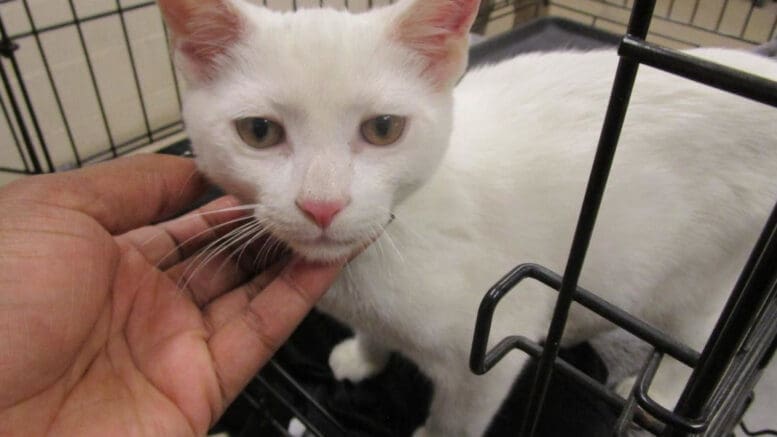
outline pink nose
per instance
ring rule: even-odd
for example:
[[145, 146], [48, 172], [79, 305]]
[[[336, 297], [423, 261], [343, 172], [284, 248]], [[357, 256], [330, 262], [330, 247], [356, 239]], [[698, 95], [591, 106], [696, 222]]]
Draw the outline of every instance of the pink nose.
[[297, 204], [304, 214], [317, 223], [322, 229], [326, 229], [331, 223], [339, 212], [342, 211], [347, 204], [345, 200], [329, 201], [297, 200]]

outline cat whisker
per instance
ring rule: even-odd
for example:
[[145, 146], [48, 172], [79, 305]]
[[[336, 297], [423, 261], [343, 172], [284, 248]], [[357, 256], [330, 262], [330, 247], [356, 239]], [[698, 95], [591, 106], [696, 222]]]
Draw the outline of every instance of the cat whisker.
[[247, 233], [261, 226], [261, 222], [253, 221], [242, 225], [214, 241], [201, 250], [199, 254], [193, 258], [190, 264], [184, 271], [181, 278], [184, 282], [179, 284], [180, 288], [185, 289], [189, 283], [199, 272], [203, 268], [213, 259], [237, 241], [244, 237]]
[[[223, 236], [217, 239], [212, 242], [207, 246], [205, 248], [201, 249], [199, 254], [194, 258], [200, 257], [211, 248], [216, 245], [238, 232], [242, 229], [254, 223], [263, 224], [263, 220], [259, 220], [254, 217], [245, 217], [237, 219], [231, 222], [234, 223], [244, 220], [251, 220], [250, 222], [239, 226]], [[213, 227], [203, 232], [206, 233], [210, 230], [215, 229], [223, 225], [219, 225]]]
[[[240, 206], [224, 208], [216, 210], [197, 213], [189, 213], [175, 220], [186, 220], [198, 218], [204, 216], [229, 212], [249, 210], [254, 208], [258, 205], [244, 205]], [[163, 232], [153, 236], [141, 243], [141, 247], [144, 247], [163, 235]], [[211, 229], [215, 229], [225, 224], [221, 224], [219, 225], [213, 226], [203, 232], [206, 233]], [[251, 218], [249, 215], [235, 220], [242, 220]], [[226, 223], [234, 223], [234, 220]], [[199, 236], [203, 234], [196, 234]]]
[[[390, 223], [393, 225], [390, 228], [388, 225], [384, 226], [385, 232], [388, 233], [392, 231], [397, 232], [406, 232], [410, 234], [412, 238], [416, 245], [422, 244], [428, 240], [426, 236], [417, 231], [414, 226], [408, 225], [403, 221], [399, 215], [393, 215], [393, 219]], [[396, 239], [392, 238], [392, 239], [396, 244]]]
[[243, 253], [251, 243], [267, 233], [266, 229], [264, 229], [259, 223], [258, 226], [253, 227], [248, 229], [241, 234], [241, 238], [246, 236], [250, 233], [254, 233], [246, 241], [241, 244], [226, 257], [222, 262], [217, 270], [217, 271], [221, 271], [229, 260], [233, 258], [236, 254], [240, 253], [237, 257], [236, 262], [239, 266], [240, 258]]
[[351, 267], [349, 262], [344, 265], [345, 278], [346, 276], [345, 285], [345, 290], [346, 290], [348, 294], [353, 294], [353, 285], [355, 281], [354, 280], [353, 275], [351, 271]]
[[271, 227], [267, 226], [260, 235], [255, 236], [249, 244], [253, 243], [262, 237], [267, 237], [262, 243], [261, 248], [257, 252], [252, 262], [253, 269], [265, 268], [270, 265], [270, 262], [274, 260], [278, 248], [282, 246], [282, 242], [272, 237]]
[[388, 242], [392, 247], [396, 253], [402, 264], [406, 264], [406, 260], [404, 256], [397, 246], [395, 242], [393, 237], [392, 237], [389, 229], [385, 228], [383, 232], [383, 234]]
[[[255, 266], [264, 266], [268, 264], [269, 254], [272, 248], [276, 243], [273, 238], [267, 238], [262, 244], [256, 255], [254, 262]], [[268, 234], [271, 234], [271, 230], [268, 230]]]
[[381, 229], [380, 227], [375, 225], [370, 225], [370, 229], [367, 233], [367, 238], [371, 241], [375, 240], [372, 244], [376, 246], [377, 250], [382, 258], [385, 258], [386, 256], [383, 249], [383, 245], [380, 236], [381, 231], [376, 232], [375, 228]]
[[243, 225], [241, 227], [227, 234], [211, 243], [200, 251], [190, 262], [182, 274], [179, 283], [179, 288], [184, 289], [188, 286], [189, 283], [199, 271], [203, 267], [208, 263], [212, 252], [217, 254], [222, 251], [235, 235], [240, 232], [235, 232], [243, 229]]
[[[227, 222], [212, 226], [200, 232], [178, 244], [161, 258], [154, 267], [159, 268], [167, 259], [175, 254], [187, 244], [202, 236], [219, 229], [246, 220], [250, 220], [252, 217], [243, 217], [231, 220]], [[147, 244], [154, 239], [159, 237], [164, 234], [161, 233], [153, 237], [143, 244]]]
[[208, 258], [203, 261], [203, 264], [209, 264], [213, 259], [219, 255], [219, 252], [223, 253], [227, 250], [232, 246], [250, 234], [261, 228], [261, 224], [254, 222], [245, 227], [231, 238], [227, 241], [224, 242], [222, 246], [224, 246], [220, 251], [216, 251], [210, 254]]

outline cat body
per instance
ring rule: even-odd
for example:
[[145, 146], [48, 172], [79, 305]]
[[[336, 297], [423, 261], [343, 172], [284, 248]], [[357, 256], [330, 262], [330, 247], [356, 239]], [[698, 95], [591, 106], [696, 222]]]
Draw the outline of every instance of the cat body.
[[[201, 170], [215, 182], [255, 207], [255, 217], [299, 255], [318, 262], [341, 261], [375, 241], [354, 258], [319, 307], [355, 329], [356, 337], [337, 346], [329, 359], [336, 377], [359, 381], [380, 371], [392, 350], [409, 357], [435, 384], [429, 419], [416, 436], [480, 436], [485, 430], [527, 357], [516, 351], [484, 376], [473, 376], [467, 365], [477, 307], [487, 289], [514, 266], [529, 261], [563, 272], [618, 60], [615, 52], [531, 54], [471, 71], [457, 84], [466, 66], [467, 34], [478, 10], [478, 0], [405, 0], [393, 6], [358, 15], [324, 10], [280, 15], [238, 0], [159, 0], [174, 37], [178, 67], [191, 83], [184, 100], [184, 115]], [[777, 193], [777, 114], [771, 108], [644, 67], [640, 71], [597, 227], [579, 284], [699, 349], [753, 244]], [[491, 342], [516, 333], [540, 341], [547, 331], [556, 293], [528, 280], [503, 300], [493, 322]], [[729, 50], [702, 49], [692, 53], [777, 80], [777, 62]], [[563, 341], [573, 345], [613, 326], [575, 305]], [[660, 395], [677, 388], [679, 365], [670, 363], [654, 383]]]
[[[467, 366], [477, 308], [486, 290], [517, 263], [535, 262], [563, 272], [604, 115], [618, 58], [612, 50], [603, 52], [532, 54], [470, 72], [456, 89], [452, 135], [449, 150], [432, 180], [395, 209], [396, 218], [383, 237], [349, 265], [349, 270], [323, 300], [320, 308], [357, 329], [359, 340], [381, 344], [410, 358], [439, 386], [458, 387], [432, 412], [446, 417], [430, 425], [430, 435], [480, 435], [509, 388], [523, 359], [520, 352], [485, 376], [472, 376]], [[700, 349], [760, 230], [777, 192], [777, 115], [773, 109], [644, 67], [640, 72], [597, 227], [580, 282], [586, 288]], [[492, 328], [492, 341], [517, 334], [541, 341], [548, 329], [556, 293], [528, 280], [499, 309]], [[731, 50], [703, 49], [691, 53], [777, 79], [777, 63]], [[332, 363], [337, 375], [358, 379], [372, 373], [374, 357], [349, 345], [335, 350]], [[578, 308], [573, 310], [564, 337], [565, 344], [574, 344], [612, 327], [600, 318]], [[352, 365], [365, 360], [366, 368]]]

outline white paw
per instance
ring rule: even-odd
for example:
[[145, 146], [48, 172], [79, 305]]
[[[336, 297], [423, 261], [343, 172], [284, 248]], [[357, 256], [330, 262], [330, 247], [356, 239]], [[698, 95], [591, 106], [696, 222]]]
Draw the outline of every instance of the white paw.
[[632, 376], [626, 378], [622, 380], [616, 385], [615, 389], [616, 393], [625, 399], [628, 399], [630, 395], [636, 381], [636, 376]]
[[329, 358], [329, 364], [337, 380], [349, 380], [356, 383], [380, 373], [386, 365], [387, 359], [380, 361], [371, 360], [364, 352], [356, 338], [350, 338], [337, 345], [332, 351]]
[[417, 428], [413, 434], [412, 437], [431, 437], [425, 426], [424, 426]]
[[[657, 384], [653, 384], [648, 391], [649, 397], [665, 408], [672, 410], [678, 397], [676, 394], [666, 392]], [[622, 380], [615, 388], [616, 393], [626, 399], [630, 396], [632, 389], [636, 382], [636, 376], [632, 376]]]

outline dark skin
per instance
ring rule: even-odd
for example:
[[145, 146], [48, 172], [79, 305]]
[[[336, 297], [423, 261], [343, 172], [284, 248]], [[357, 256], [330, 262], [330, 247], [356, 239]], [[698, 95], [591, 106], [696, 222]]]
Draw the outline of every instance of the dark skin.
[[[0, 190], [0, 435], [149, 435], [184, 436], [205, 434], [255, 373], [262, 367], [339, 275], [341, 265], [317, 266], [295, 260], [256, 276], [242, 268], [226, 255], [206, 265], [191, 281], [180, 280], [196, 250], [219, 236], [209, 228], [242, 217], [243, 212], [210, 213], [163, 222], [202, 194], [206, 184], [188, 159], [159, 156], [125, 158], [67, 173], [28, 178]], [[211, 212], [237, 205], [236, 199], [225, 197], [203, 208]], [[179, 244], [203, 233], [186, 244]]]

